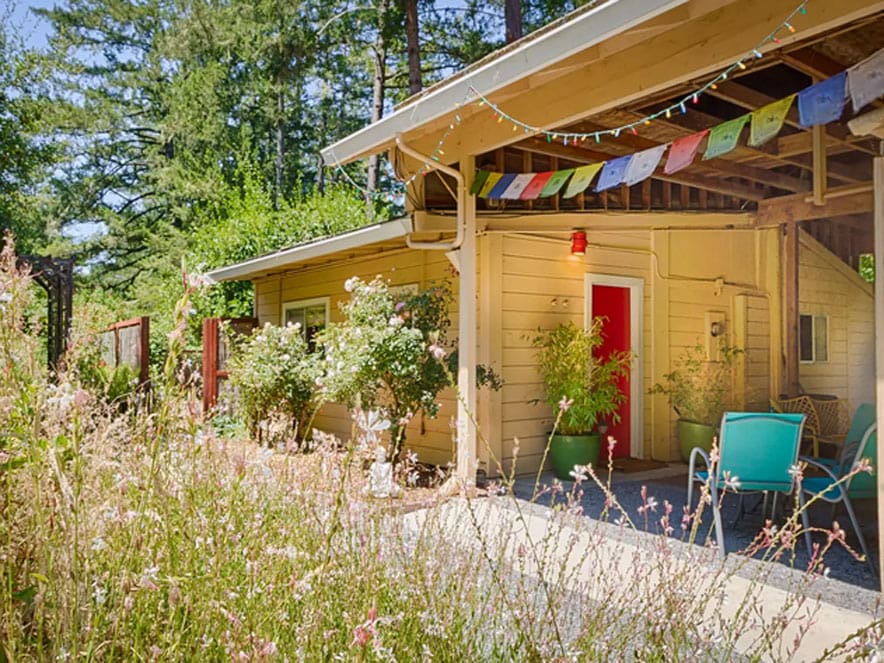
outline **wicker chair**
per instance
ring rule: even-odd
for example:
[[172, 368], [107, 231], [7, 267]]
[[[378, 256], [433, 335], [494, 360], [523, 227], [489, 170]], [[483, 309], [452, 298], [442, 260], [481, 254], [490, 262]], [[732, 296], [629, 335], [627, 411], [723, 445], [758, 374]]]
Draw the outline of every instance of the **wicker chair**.
[[774, 412], [785, 413], [796, 413], [806, 415], [802, 439], [810, 442], [813, 456], [819, 456], [819, 443], [821, 435], [821, 428], [820, 417], [812, 399], [806, 394], [792, 398], [770, 399], [771, 408]]

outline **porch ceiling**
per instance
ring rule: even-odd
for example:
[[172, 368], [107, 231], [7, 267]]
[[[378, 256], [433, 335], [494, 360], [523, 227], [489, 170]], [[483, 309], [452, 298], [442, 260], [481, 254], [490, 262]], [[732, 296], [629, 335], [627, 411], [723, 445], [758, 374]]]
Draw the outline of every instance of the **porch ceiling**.
[[[872, 251], [872, 157], [878, 153], [880, 140], [872, 136], [853, 136], [846, 123], [854, 116], [848, 102], [843, 121], [825, 126], [825, 182], [828, 193], [822, 206], [813, 203], [815, 157], [812, 130], [799, 126], [797, 107], [793, 106], [778, 137], [759, 147], [748, 147], [743, 140], [735, 150], [719, 158], [696, 163], [673, 175], [665, 175], [660, 167], [652, 178], [632, 187], [625, 186], [597, 194], [590, 190], [571, 199], [555, 197], [531, 201], [477, 200], [479, 214], [603, 211], [758, 211], [759, 224], [774, 225], [785, 222], [804, 222], [804, 228], [851, 264], [859, 253]], [[567, 145], [533, 135], [476, 157], [476, 167], [499, 172], [533, 172], [566, 168], [628, 154], [669, 142], [742, 115], [849, 68], [884, 47], [884, 11], [764, 54], [763, 59], [746, 60], [747, 68], [698, 98], [685, 114], [676, 113], [641, 127], [637, 135], [624, 131], [618, 137]], [[612, 110], [591, 114], [570, 123], [548, 128], [553, 131], [585, 133], [624, 126], [668, 107], [704, 83], [709, 77], [686, 81]], [[451, 209], [452, 199], [435, 172], [425, 178], [424, 209], [431, 210]]]

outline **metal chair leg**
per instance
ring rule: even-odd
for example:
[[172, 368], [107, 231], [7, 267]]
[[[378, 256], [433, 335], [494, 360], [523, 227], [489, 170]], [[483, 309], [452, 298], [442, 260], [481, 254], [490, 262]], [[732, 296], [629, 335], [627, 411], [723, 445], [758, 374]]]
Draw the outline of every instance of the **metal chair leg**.
[[876, 565], [872, 563], [872, 558], [861, 530], [851, 503], [848, 497], [844, 494], [843, 501], [853, 527], [859, 541], [861, 549], [865, 557], [870, 569], [877, 578], [878, 575], [878, 569]]

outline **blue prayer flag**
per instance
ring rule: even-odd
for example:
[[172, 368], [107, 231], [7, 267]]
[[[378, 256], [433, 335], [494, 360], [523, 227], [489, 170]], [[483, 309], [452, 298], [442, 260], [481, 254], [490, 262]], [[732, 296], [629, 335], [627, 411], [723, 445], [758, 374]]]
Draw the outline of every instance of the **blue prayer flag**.
[[807, 88], [798, 93], [798, 104], [800, 123], [803, 127], [809, 127], [836, 121], [841, 117], [846, 100], [846, 87], [847, 75], [845, 71], [837, 75]]
[[632, 154], [609, 160], [605, 163], [594, 191], [600, 192], [616, 186], [623, 182], [626, 171], [633, 156]]
[[516, 173], [508, 173], [503, 175], [489, 192], [486, 198], [493, 199], [500, 199], [509, 186], [516, 177]]

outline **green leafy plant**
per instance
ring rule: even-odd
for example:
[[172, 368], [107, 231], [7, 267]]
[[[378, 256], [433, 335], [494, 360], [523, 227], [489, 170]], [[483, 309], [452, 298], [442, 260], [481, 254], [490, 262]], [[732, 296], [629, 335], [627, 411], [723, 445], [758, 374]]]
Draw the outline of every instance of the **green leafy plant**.
[[667, 396], [676, 414], [682, 419], [709, 425], [717, 425], [724, 411], [730, 407], [733, 393], [732, 387], [733, 371], [736, 360], [745, 352], [741, 349], [722, 344], [719, 349], [719, 360], [710, 362], [706, 359], [704, 346], [699, 341], [696, 345], [686, 348], [675, 362], [673, 370], [663, 376], [663, 381], [657, 383], [650, 390], [650, 394], [662, 394]]
[[557, 431], [565, 435], [589, 434], [603, 418], [608, 417], [614, 424], [619, 421], [618, 408], [625, 398], [618, 385], [619, 378], [629, 373], [631, 354], [624, 352], [614, 352], [606, 359], [600, 359], [596, 355], [603, 342], [602, 333], [604, 318], [595, 318], [589, 329], [584, 330], [572, 322], [560, 325], [550, 330], [542, 330], [531, 342], [537, 350], [537, 358], [546, 393], [546, 401], [555, 413], [562, 411]]
[[317, 382], [321, 369], [321, 357], [310, 352], [299, 325], [273, 326], [268, 323], [236, 346], [228, 363], [230, 384], [235, 389], [248, 426], [253, 435], [262, 436], [259, 424], [276, 415], [289, 418], [298, 447], [308, 435], [311, 421], [320, 404], [320, 397]]
[[445, 364], [439, 360], [447, 354], [449, 320], [450, 292], [445, 286], [435, 286], [413, 295], [396, 296], [382, 279], [377, 278], [367, 283], [355, 277], [346, 282], [345, 287], [351, 294], [351, 300], [343, 305], [344, 322], [331, 325], [319, 336], [326, 353], [325, 388], [333, 399], [362, 407], [383, 409], [391, 424], [391, 459], [397, 459], [404, 442], [407, 424], [419, 412], [431, 417], [437, 416], [439, 405], [435, 398], [443, 388], [449, 385], [449, 373]]

